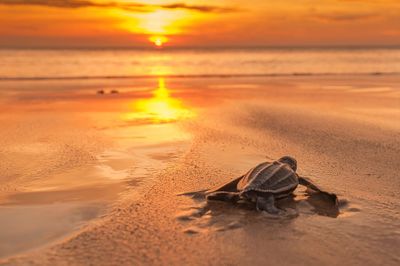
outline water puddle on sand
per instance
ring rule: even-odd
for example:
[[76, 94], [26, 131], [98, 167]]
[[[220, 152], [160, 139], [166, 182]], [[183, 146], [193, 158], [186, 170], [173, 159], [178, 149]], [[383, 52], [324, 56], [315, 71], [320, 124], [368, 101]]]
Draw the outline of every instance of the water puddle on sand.
[[237, 229], [256, 223], [276, 223], [280, 224], [289, 222], [302, 216], [309, 216], [318, 215], [333, 218], [349, 216], [352, 213], [360, 211], [356, 208], [349, 208], [347, 201], [344, 199], [339, 199], [339, 206], [335, 206], [332, 202], [323, 195], [315, 193], [309, 193], [304, 189], [297, 189], [294, 196], [276, 201], [277, 207], [286, 211], [281, 215], [272, 215], [265, 212], [256, 212], [254, 203], [246, 201], [240, 201], [236, 203], [217, 201], [206, 201], [204, 193], [200, 192], [181, 194], [178, 196], [186, 196], [191, 199], [181, 208], [181, 212], [176, 215], [176, 219], [186, 225], [184, 233], [191, 235], [200, 233], [215, 232], [219, 232]]
[[34, 181], [24, 187], [22, 192], [1, 195], [0, 202], [0, 257], [6, 257], [38, 247], [63, 237], [71, 232], [80, 228], [89, 221], [101, 215], [126, 187], [123, 182], [116, 182], [105, 179], [97, 169], [98, 165], [91, 165], [70, 170], [65, 173], [42, 178], [38, 181]]
[[11, 96], [9, 108], [20, 111], [11, 116], [7, 113], [3, 118], [0, 134], [0, 155], [7, 154], [0, 167], [1, 172], [0, 181], [6, 180], [5, 185], [0, 186], [0, 258], [7, 257], [34, 249], [64, 238], [100, 216], [125, 196], [132, 200], [140, 196], [143, 190], [157, 177], [157, 173], [181, 157], [189, 147], [191, 136], [181, 130], [178, 122], [192, 117], [196, 114], [172, 94], [174, 90], [168, 88], [164, 79], [160, 77], [154, 84], [140, 88], [133, 86], [120, 93], [101, 95], [95, 94], [96, 90], [86, 91], [84, 87], [66, 90], [61, 94], [57, 94], [58, 90], [46, 85], [40, 90], [22, 90], [17, 93], [23, 99], [34, 99], [30, 101], [15, 101]]
[[106, 213], [108, 209], [125, 193], [132, 197], [139, 193], [141, 186], [151, 183], [155, 173], [165, 168], [182, 154], [188, 147], [189, 136], [182, 133], [175, 124], [155, 124], [151, 125], [132, 125], [103, 129], [102, 132], [113, 140], [113, 147], [105, 150], [96, 156], [96, 160], [91, 164], [87, 164], [64, 172], [42, 177], [36, 180], [31, 180], [24, 185], [19, 193], [0, 193], [0, 259], [34, 249], [62, 239], [86, 225], [91, 221]]

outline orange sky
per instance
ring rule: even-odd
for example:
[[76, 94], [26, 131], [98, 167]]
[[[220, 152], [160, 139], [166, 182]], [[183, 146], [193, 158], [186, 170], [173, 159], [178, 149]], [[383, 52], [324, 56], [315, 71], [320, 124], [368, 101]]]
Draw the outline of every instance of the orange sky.
[[239, 46], [344, 45], [400, 45], [400, 0], [290, 0], [268, 1], [228, 0], [178, 1], [164, 0], [143, 1], [115, 0], [0, 0], [0, 47], [81, 47], [92, 46], [96, 47], [113, 46], [151, 46], [149, 39], [158, 43], [167, 41], [166, 45], [173, 47], [184, 46]]

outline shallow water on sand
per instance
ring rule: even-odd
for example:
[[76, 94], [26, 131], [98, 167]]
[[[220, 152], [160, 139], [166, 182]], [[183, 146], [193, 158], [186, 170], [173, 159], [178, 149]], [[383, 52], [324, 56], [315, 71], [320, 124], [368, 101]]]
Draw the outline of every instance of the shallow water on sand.
[[[42, 246], [65, 237], [87, 225], [91, 221], [105, 214], [110, 207], [124, 195], [133, 198], [140, 194], [140, 187], [152, 182], [153, 174], [160, 171], [179, 158], [187, 148], [190, 136], [173, 123], [163, 123], [147, 121], [154, 118], [154, 114], [135, 112], [140, 118], [131, 118], [131, 113], [126, 111], [104, 112], [100, 106], [98, 110], [86, 112], [84, 103], [80, 103], [80, 99], [69, 99], [66, 109], [75, 104], [76, 110], [68, 112], [62, 107], [47, 106], [39, 101], [28, 102], [9, 97], [10, 103], [19, 105], [14, 114], [3, 114], [0, 118], [2, 122], [0, 137], [2, 163], [0, 167], [2, 185], [0, 189], [0, 257], [8, 256]], [[36, 104], [45, 110], [27, 110]], [[27, 96], [30, 92], [19, 92], [18, 98]], [[45, 93], [43, 97], [54, 97], [53, 93]], [[59, 99], [51, 102], [56, 105], [64, 99]], [[91, 91], [92, 95], [96, 97], [96, 91]], [[99, 100], [106, 102], [108, 98]]]
[[[0, 239], [2, 239], [0, 247], [0, 256], [7, 256], [41, 246], [52, 241], [59, 239], [84, 226], [87, 222], [96, 218], [105, 213], [110, 206], [121, 197], [128, 194], [132, 198], [140, 192], [139, 188], [145, 184], [151, 182], [152, 173], [159, 171], [178, 158], [186, 146], [185, 142], [187, 137], [183, 134], [179, 137], [179, 129], [174, 129], [169, 125], [160, 125], [155, 128], [151, 126], [142, 126], [141, 130], [133, 126], [123, 130], [130, 130], [129, 136], [134, 139], [162, 130], [176, 132], [175, 139], [167, 140], [152, 140], [147, 143], [123, 140], [124, 145], [116, 144], [119, 140], [115, 140], [113, 146], [97, 154], [91, 153], [94, 157], [90, 162], [77, 165], [73, 163], [60, 169], [55, 166], [42, 166], [35, 163], [35, 158], [31, 156], [27, 157], [33, 165], [31, 169], [24, 169], [24, 176], [15, 171], [16, 182], [10, 181], [10, 183], [16, 191], [10, 190], [3, 191], [0, 195]], [[33, 173], [28, 171], [37, 171], [36, 167], [44, 167], [40, 173]], [[124, 132], [113, 132], [117, 135], [122, 136]], [[74, 156], [67, 152], [63, 157]], [[11, 177], [13, 172], [9, 169], [8, 173]]]
[[266, 212], [258, 212], [255, 208], [255, 204], [247, 201], [239, 201], [238, 203], [215, 201], [207, 201], [201, 192], [183, 195], [193, 198], [193, 203], [186, 206], [182, 206], [182, 212], [178, 213], [176, 218], [184, 224], [186, 228], [184, 232], [189, 234], [206, 233], [231, 230], [247, 227], [251, 227], [251, 223], [270, 223], [274, 221], [284, 223], [302, 216], [301, 219], [315, 215], [319, 215], [332, 218], [339, 218], [337, 217], [360, 211], [356, 208], [349, 208], [346, 199], [341, 199], [339, 203], [339, 207], [335, 206], [330, 200], [322, 195], [311, 193], [313, 194], [306, 193], [305, 189], [297, 189], [294, 195], [277, 201], [276, 205], [279, 209], [284, 210], [284, 213], [277, 215], [270, 214]]

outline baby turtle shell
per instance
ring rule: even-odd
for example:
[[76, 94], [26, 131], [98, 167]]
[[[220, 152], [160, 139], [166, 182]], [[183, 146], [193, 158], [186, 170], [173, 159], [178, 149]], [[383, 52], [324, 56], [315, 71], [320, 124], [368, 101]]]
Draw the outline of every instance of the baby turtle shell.
[[239, 182], [237, 186], [238, 191], [241, 191], [241, 194], [244, 195], [251, 191], [265, 193], [273, 193], [277, 199], [279, 198], [287, 196], [293, 192], [299, 184], [298, 176], [293, 169], [289, 165], [278, 160], [273, 162], [265, 162], [260, 164], [251, 170], [246, 174], [243, 177]]

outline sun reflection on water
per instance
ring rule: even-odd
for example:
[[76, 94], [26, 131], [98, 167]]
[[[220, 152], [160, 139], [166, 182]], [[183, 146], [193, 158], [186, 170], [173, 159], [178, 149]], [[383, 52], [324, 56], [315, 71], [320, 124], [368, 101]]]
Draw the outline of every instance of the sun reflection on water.
[[174, 122], [180, 120], [189, 118], [194, 116], [194, 112], [186, 108], [180, 100], [172, 97], [169, 89], [166, 87], [164, 78], [158, 78], [158, 87], [152, 92], [153, 96], [152, 98], [144, 99], [140, 99], [132, 102], [131, 106], [135, 111], [125, 115], [125, 120], [129, 120], [144, 121], [152, 123], [163, 123]]

